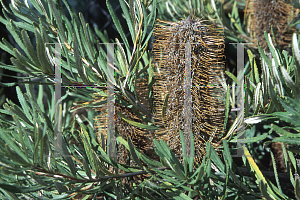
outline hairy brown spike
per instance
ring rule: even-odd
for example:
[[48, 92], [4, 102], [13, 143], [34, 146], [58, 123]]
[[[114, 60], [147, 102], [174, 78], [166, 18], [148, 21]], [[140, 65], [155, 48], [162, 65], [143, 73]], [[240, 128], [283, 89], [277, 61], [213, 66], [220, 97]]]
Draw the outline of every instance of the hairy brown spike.
[[[272, 34], [271, 27], [272, 25], [274, 31], [276, 39], [280, 47], [286, 48], [289, 44], [291, 40], [293, 31], [297, 30], [293, 27], [289, 27], [290, 22], [292, 21], [294, 17], [298, 15], [300, 9], [295, 9], [292, 5], [285, 3], [280, 0], [247, 0], [246, 12], [247, 24], [247, 28], [250, 35], [253, 39], [253, 46], [257, 48], [257, 40], [260, 46], [265, 50], [268, 46], [268, 45], [264, 35], [264, 31]], [[278, 48], [275, 42], [273, 41], [274, 46]]]
[[[195, 19], [188, 18], [177, 23], [171, 22], [159, 21], [155, 28], [154, 35], [155, 38], [153, 47], [154, 63], [157, 67], [156, 78], [156, 84], [154, 85], [155, 109], [156, 124], [161, 127], [156, 133], [157, 138], [165, 140], [170, 147], [175, 151], [178, 156], [181, 152], [181, 143], [179, 134], [179, 130], [184, 131], [184, 94], [185, 58], [185, 43], [189, 41], [191, 44], [191, 54], [192, 88], [192, 114], [193, 116], [192, 129], [195, 141], [195, 161], [199, 163], [202, 157], [205, 153], [205, 145], [207, 141], [216, 142], [223, 129], [223, 114], [219, 112], [219, 108], [223, 106], [223, 102], [220, 97], [222, 95], [219, 90], [211, 85], [218, 85], [217, 77], [221, 77], [221, 72], [224, 71], [224, 64], [223, 60], [224, 54], [224, 36], [222, 36], [223, 30], [211, 25], [205, 25], [202, 21]], [[165, 115], [163, 117], [164, 101], [167, 94], [169, 93]]]
[[[153, 139], [150, 131], [136, 127], [123, 120], [117, 113], [119, 112], [129, 119], [140, 123], [144, 123], [136, 114], [137, 111], [132, 108], [124, 107], [120, 103], [115, 102], [115, 126], [119, 132], [120, 136], [127, 140], [128, 137], [130, 137], [136, 147], [142, 151], [146, 152], [153, 147]], [[107, 144], [106, 137], [107, 132], [106, 130], [107, 124], [106, 117], [107, 113], [106, 110], [106, 106], [101, 107], [95, 110], [101, 112], [95, 119], [95, 125], [94, 125], [99, 144], [105, 149]], [[136, 93], [138, 96], [140, 103], [147, 109], [149, 109], [148, 94], [149, 96], [148, 87], [148, 78], [140, 78], [136, 80]], [[117, 161], [120, 163], [125, 164], [129, 154], [128, 150], [122, 145], [120, 145], [117, 154]], [[100, 100], [96, 93], [94, 103]], [[119, 97], [122, 101], [126, 101], [125, 97]]]

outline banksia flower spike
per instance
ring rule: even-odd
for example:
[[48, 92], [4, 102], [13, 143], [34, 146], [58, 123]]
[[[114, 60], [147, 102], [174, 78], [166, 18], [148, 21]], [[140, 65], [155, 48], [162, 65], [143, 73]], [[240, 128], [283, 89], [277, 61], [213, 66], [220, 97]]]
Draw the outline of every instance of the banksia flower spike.
[[[190, 17], [185, 20], [174, 22], [159, 21], [154, 32], [154, 44], [153, 46], [154, 64], [157, 68], [156, 79], [156, 83], [154, 87], [155, 107], [156, 124], [161, 128], [156, 132], [156, 136], [166, 141], [169, 146], [178, 154], [180, 154], [181, 148], [179, 129], [184, 133], [188, 122], [184, 122], [187, 117], [186, 113], [191, 106], [191, 130], [193, 134], [195, 143], [195, 161], [200, 162], [202, 157], [205, 153], [205, 145], [207, 141], [217, 142], [223, 129], [223, 114], [219, 110], [223, 105], [220, 90], [215, 86], [219, 84], [218, 79], [224, 69], [224, 36], [222, 36], [223, 30], [218, 28], [213, 25], [206, 25], [201, 21], [197, 19], [191, 19]], [[185, 72], [186, 68], [186, 57], [188, 62], [191, 62], [190, 69], [191, 76]], [[188, 77], [191, 80], [190, 94], [185, 85], [185, 81], [189, 82]], [[191, 102], [185, 103], [189, 93], [191, 97]], [[187, 51], [190, 47], [190, 53]]]
[[[284, 2], [280, 0], [248, 0], [246, 8], [247, 26], [248, 31], [253, 39], [254, 47], [257, 47], [257, 40], [260, 46], [265, 50], [268, 46], [268, 45], [264, 35], [264, 31], [272, 34], [271, 27], [272, 25], [274, 31], [275, 37], [278, 43], [281, 48], [286, 48], [290, 42], [292, 38], [292, 34], [295, 30], [295, 28], [289, 26], [294, 17], [298, 15], [299, 10], [292, 7], [293, 6]], [[273, 43], [276, 48], [276, 44], [273, 40]]]
[[[114, 118], [114, 122], [120, 136], [127, 140], [128, 137], [130, 137], [135, 147], [139, 149], [147, 154], [148, 150], [153, 147], [153, 139], [150, 131], [148, 130], [137, 127], [127, 122], [123, 119], [117, 114], [119, 112], [125, 116], [129, 120], [140, 123], [144, 122], [139, 118], [135, 109], [124, 106], [120, 101], [127, 102], [124, 96], [120, 96], [116, 101], [114, 107], [115, 111]], [[105, 106], [95, 109], [97, 111], [101, 113], [95, 117], [95, 125], [94, 125], [99, 144], [101, 145], [103, 149], [107, 149], [107, 121], [106, 119], [107, 115], [106, 106]], [[148, 80], [144, 78], [140, 78], [136, 80], [136, 93], [138, 96], [140, 102], [145, 108], [149, 109], [148, 94]], [[118, 147], [117, 155], [117, 160], [119, 163], [126, 164], [127, 159], [129, 155], [129, 151], [121, 144]], [[98, 101], [104, 101], [96, 95], [94, 104]]]

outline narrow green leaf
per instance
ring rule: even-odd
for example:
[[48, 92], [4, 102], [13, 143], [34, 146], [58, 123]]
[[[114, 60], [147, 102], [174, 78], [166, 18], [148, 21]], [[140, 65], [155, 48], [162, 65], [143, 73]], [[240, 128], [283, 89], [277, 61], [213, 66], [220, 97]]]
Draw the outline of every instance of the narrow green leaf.
[[[236, 5], [237, 2], [235, 0], [232, 8], [232, 17], [229, 15], [229, 16], [231, 20], [232, 21], [239, 32], [245, 34], [242, 28], [240, 19], [238, 9]], [[229, 14], [231, 13], [227, 13]]]
[[277, 65], [276, 67], [275, 60], [276, 59], [272, 59], [272, 70], [273, 74], [272, 74], [274, 78], [273, 80], [275, 80], [275, 83], [274, 84], [277, 91], [277, 95], [278, 93], [281, 97], [283, 94], [283, 88], [282, 83], [284, 83], [284, 82], [279, 74], [279, 70]]
[[41, 85], [39, 85], [39, 88], [37, 102], [38, 105], [44, 113], [45, 110], [43, 102], [43, 97], [44, 93], [43, 86]]
[[[0, 68], [9, 70], [15, 72], [24, 73], [24, 70], [19, 70], [21, 69], [16, 68], [16, 66], [12, 65], [8, 65], [4, 63], [1, 63], [0, 61]], [[8, 76], [10, 77], [16, 78], [19, 76]], [[1, 74], [1, 76], [7, 76], [6, 74]], [[24, 78], [26, 77], [21, 77]]]
[[11, 34], [13, 38], [14, 38], [16, 42], [20, 47], [21, 49], [25, 49], [26, 48], [21, 39], [20, 39], [21, 37], [19, 29], [16, 27], [15, 22], [14, 23], [11, 19], [9, 24], [6, 24], [7, 31], [8, 30]]
[[[78, 47], [78, 49], [80, 53], [80, 55], [85, 55], [83, 48], [83, 47], [80, 34], [82, 31], [82, 26], [79, 24], [81, 23], [78, 18], [78, 17], [74, 15], [74, 16], [72, 23], [73, 27], [74, 25], [73, 33], [77, 39]], [[74, 43], [74, 38], [73, 41]]]
[[271, 25], [271, 29], [272, 35], [274, 39], [276, 46], [279, 47], [279, 44], [275, 36], [274, 30], [273, 29], [273, 25]]
[[[179, 130], [181, 142], [183, 158], [184, 165], [184, 169], [186, 176], [187, 174], [187, 164], [189, 164], [189, 171], [192, 172], [193, 170], [194, 153], [194, 152], [192, 153], [190, 152], [190, 154], [187, 158], [186, 146], [185, 139], [182, 131], [180, 130]], [[192, 151], [194, 151], [193, 147], [191, 147], [190, 151]], [[191, 145], [195, 143], [191, 141], [190, 144], [191, 142], [190, 146]]]
[[182, 149], [183, 157], [184, 160], [188, 160], [187, 159], [186, 155], [185, 157], [186, 153], [186, 146], [184, 136], [182, 131], [180, 129], [179, 131], [180, 137]]
[[294, 183], [294, 175], [292, 171], [292, 169], [289, 164], [289, 159], [287, 151], [285, 146], [284, 143], [281, 143], [282, 151], [283, 151], [283, 155], [285, 163], [285, 166], [287, 170], [287, 172], [289, 175], [291, 182], [293, 185], [294, 186], [295, 186]]
[[298, 177], [295, 181], [295, 189], [294, 187], [295, 191], [295, 194], [298, 199], [300, 199], [300, 180]]
[[44, 73], [54, 74], [54, 72], [50, 63], [48, 59], [48, 57], [45, 52], [45, 44], [42, 38], [38, 28], [36, 28], [35, 31], [36, 40], [37, 44], [37, 55], [40, 62], [41, 68], [42, 68]]
[[[148, 22], [146, 9], [143, 3], [142, 2], [141, 7], [142, 7], [143, 19], [141, 19], [142, 22], [144, 26], [142, 33], [140, 36], [141, 37], [140, 41], [143, 42], [145, 42], [144, 39], [147, 33], [148, 26], [147, 22]], [[150, 28], [152, 28], [151, 26]]]
[[262, 48], [258, 45], [258, 49], [260, 54], [262, 58], [270, 69], [271, 69], [272, 63], [271, 65], [271, 60], [267, 57]]
[[107, 7], [111, 16], [116, 27], [122, 39], [125, 44], [127, 50], [129, 50], [130, 49], [129, 44], [127, 40], [126, 36], [120, 23], [119, 19], [118, 19], [116, 14], [113, 8], [108, 0], [106, 0]]
[[29, 106], [28, 106], [27, 102], [26, 102], [22, 92], [21, 91], [19, 86], [17, 86], [16, 89], [17, 94], [18, 98], [23, 110], [24, 110], [24, 113], [28, 120], [32, 121], [32, 117], [28, 114], [30, 114], [29, 110]]
[[170, 93], [167, 93], [164, 100], [162, 107], [162, 116], [164, 119], [166, 111], [168, 102], [169, 94]]
[[228, 190], [227, 192], [228, 187], [229, 173], [229, 165], [227, 160], [225, 160], [226, 173], [224, 174], [226, 174], [225, 177], [225, 185], [223, 187], [223, 192], [224, 196], [221, 198], [224, 199], [228, 196]]
[[287, 131], [282, 128], [281, 128], [274, 124], [271, 124], [271, 126], [272, 130], [276, 131], [278, 133], [283, 135], [284, 136], [292, 138], [298, 138], [300, 137], [300, 133], [296, 134], [298, 133], [292, 133]]
[[275, 105], [277, 109], [277, 110], [281, 110], [282, 106], [280, 104], [277, 99], [277, 95], [275, 93], [274, 88], [275, 88], [272, 82], [272, 79], [269, 79], [269, 91], [270, 97], [272, 101]]
[[61, 182], [55, 181], [54, 182], [55, 187], [60, 194], [64, 192], [67, 192], [68, 191], [67, 187], [60, 183]]
[[203, 177], [204, 173], [204, 168], [202, 165], [199, 167], [199, 171], [196, 178], [196, 181], [198, 181]]
[[229, 169], [232, 169], [232, 165], [233, 161], [232, 157], [230, 153], [230, 151], [228, 143], [226, 139], [224, 139], [222, 140], [224, 149], [223, 154], [225, 160], [226, 158], [228, 165], [229, 163]]
[[289, 144], [300, 145], [300, 140], [296, 140], [292, 138], [288, 138], [288, 137], [283, 136], [281, 137], [277, 137], [275, 138], [271, 141], [266, 142], [265, 141], [264, 146], [267, 146], [271, 143], [276, 142], [280, 142]]
[[25, 123], [26, 123], [31, 126], [33, 126], [32, 120], [30, 116], [30, 118], [27, 118], [27, 117], [19, 106], [15, 105], [12, 105], [9, 109], [11, 113], [12, 116], [13, 114], [17, 116], [23, 120], [24, 122]]
[[14, 193], [27, 193], [39, 191], [46, 188], [46, 186], [32, 186], [28, 187], [24, 186], [12, 185], [4, 183], [0, 183], [0, 188], [5, 189], [7, 191]]
[[188, 162], [189, 160], [188, 164], [189, 162], [189, 171], [192, 172], [193, 170], [194, 161], [195, 153], [195, 146], [194, 139], [192, 131], [190, 133], [190, 156]]
[[122, 84], [120, 85], [122, 93], [131, 104], [132, 106], [133, 104], [134, 108], [138, 109], [138, 110], [147, 115], [150, 117], [153, 115], [145, 108], [140, 104], [139, 105], [136, 103], [134, 102], [136, 102], [133, 96], [127, 91], [125, 91], [125, 89]]
[[208, 159], [207, 165], [205, 170], [207, 178], [208, 177], [212, 176], [211, 175], [211, 159]]
[[72, 20], [73, 18], [73, 12], [72, 12], [68, 3], [67, 0], [63, 0], [64, 3], [68, 10], [69, 14], [71, 18]]
[[[127, 23], [130, 33], [133, 43], [134, 42], [136, 37], [134, 29], [132, 22], [132, 20], [130, 16], [129, 12], [124, 0], [119, 0], [121, 7]], [[135, 8], [131, 8], [129, 9], [133, 9]]]
[[227, 71], [224, 72], [235, 82], [241, 87], [242, 87], [242, 83], [231, 73]]
[[103, 43], [109, 43], [109, 39], [100, 31], [99, 30], [96, 26], [95, 29], [96, 34], [100, 39]]
[[281, 72], [283, 76], [283, 78], [288, 87], [288, 88], [292, 89], [293, 93], [293, 95], [297, 98], [299, 94], [299, 91], [296, 86], [294, 82], [284, 67], [280, 67]]
[[139, 123], [128, 119], [126, 116], [119, 112], [117, 114], [123, 119], [127, 122], [134, 126], [145, 129], [155, 130], [159, 128], [154, 126], [153, 126]]
[[[147, 24], [149, 25], [147, 26], [153, 27], [154, 23], [155, 23], [157, 8], [157, 4], [156, 0], [154, 0], [152, 4], [150, 5], [152, 6], [151, 13], [149, 15]], [[148, 7], [150, 4], [149, 2], [149, 4]], [[152, 20], [152, 24], [151, 22]]]
[[266, 32], [267, 31], [264, 31], [264, 35], [268, 44], [268, 45], [273, 57], [275, 58], [276, 67], [280, 66], [281, 65], [280, 58], [274, 46], [272, 41], [271, 34]]
[[250, 79], [253, 83], [254, 82], [253, 78], [254, 72], [253, 67], [254, 63], [253, 65], [254, 60], [255, 60], [253, 55], [251, 51], [248, 49], [247, 51], [250, 63], [251, 68], [251, 72], [252, 72], [250, 75]]
[[26, 31], [24, 30], [21, 31], [21, 32], [24, 43], [27, 48], [23, 50], [27, 53], [27, 54], [30, 59], [37, 65], [35, 66], [39, 66], [40, 65], [33, 47], [29, 37]]
[[165, 141], [164, 140], [160, 140], [160, 142], [164, 152], [166, 152], [168, 160], [174, 165], [175, 164], [177, 164], [178, 168], [179, 166], [181, 170], [184, 170], [182, 165], [179, 161], [178, 159], [173, 152], [169, 147]]
[[[37, 22], [37, 14], [33, 12], [31, 12], [28, 8], [28, 7], [21, 3], [16, 1], [14, 1], [17, 8], [19, 9], [15, 9], [15, 7], [11, 5], [9, 5], [12, 11], [13, 11], [13, 15], [20, 19], [24, 24], [25, 21], [26, 25], [28, 23], [32, 24]], [[20, 11], [21, 10], [23, 11]]]
[[53, 15], [53, 16], [57, 23], [58, 27], [58, 29], [57, 30], [59, 35], [62, 40], [62, 42], [66, 42], [65, 30], [64, 29], [61, 21], [61, 17], [57, 9], [56, 10], [56, 5], [55, 5], [53, 0], [50, 0], [49, 3], [51, 12]]
[[27, 157], [24, 153], [15, 143], [16, 142], [13, 142], [11, 138], [10, 139], [5, 131], [4, 133], [4, 131], [0, 126], [1, 133], [0, 131], [0, 136], [7, 144], [12, 149], [13, 149], [14, 152], [19, 155], [21, 159], [25, 161], [30, 166], [29, 161]]
[[278, 189], [279, 189], [279, 190], [281, 194], [282, 192], [280, 184], [278, 177], [278, 176], [275, 160], [274, 155], [272, 151], [270, 151], [271, 156], [273, 165], [273, 168], [274, 172], [276, 181]]
[[[225, 167], [223, 163], [213, 147], [211, 147], [211, 160], [221, 172], [225, 174], [225, 170], [224, 172]], [[206, 142], [208, 143], [205, 145], [209, 145], [207, 144], [211, 145], [210, 142]]]
[[[83, 28], [85, 39], [87, 43], [88, 47], [88, 49], [86, 49], [88, 55], [91, 61], [94, 61], [95, 57], [94, 59], [94, 54], [92, 48], [89, 33], [88, 35], [87, 27], [85, 27], [89, 25], [87, 24], [86, 24], [83, 16], [82, 13], [79, 13], [79, 15]], [[88, 52], [89, 49], [89, 54]]]
[[[141, 160], [147, 164], [149, 166], [153, 165], [152, 166], [162, 167], [163, 165], [160, 163], [147, 157], [147, 156], [140, 152], [136, 150], [135, 151], [135, 152]], [[129, 150], [130, 150], [129, 146], [127, 141], [126, 141], [120, 136], [119, 136], [115, 139], [118, 141], [123, 145]]]
[[71, 158], [71, 154], [70, 154], [66, 144], [63, 138], [62, 140], [62, 150], [63, 156], [65, 160], [66, 161], [69, 168], [74, 177], [76, 177], [76, 170], [73, 160]]
[[225, 117], [223, 125], [223, 133], [225, 132], [229, 116], [230, 102], [230, 87], [231, 86], [227, 85], [226, 94], [225, 110]]
[[49, 141], [47, 136], [46, 133], [46, 123], [44, 123], [44, 127], [40, 144], [40, 166], [43, 167], [44, 167], [44, 158], [46, 161], [46, 141]]
[[178, 198], [174, 197], [175, 200], [192, 200], [192, 198], [191, 198], [185, 194], [184, 193], [180, 193], [179, 197]]
[[256, 142], [261, 141], [268, 137], [270, 135], [267, 133], [265, 133], [256, 137], [251, 138], [239, 139], [235, 140], [239, 143], [252, 143]]
[[137, 77], [138, 77], [142, 74], [144, 73], [149, 69], [150, 63], [149, 63], [144, 67], [142, 68], [144, 69], [142, 69], [138, 72]]
[[164, 151], [164, 150], [160, 142], [158, 142], [155, 138], [153, 141], [156, 148], [155, 147], [155, 151], [161, 158], [161, 160], [162, 158], [164, 162], [164, 157], [170, 158], [171, 156], [167, 153], [169, 152]]
[[174, 174], [176, 174], [175, 168], [174, 170], [175, 164], [174, 163], [170, 163], [170, 161], [166, 158], [168, 157], [164, 157], [164, 161], [168, 166], [169, 167], [173, 170]]
[[84, 66], [82, 63], [81, 58], [81, 56], [78, 49], [78, 43], [77, 39], [73, 33], [74, 49], [74, 55], [76, 63], [77, 69], [81, 79], [82, 79], [83, 82], [89, 85], [90, 85], [90, 83], [87, 78], [85, 73], [83, 72], [85, 71]]
[[91, 170], [86, 159], [83, 159], [83, 167], [86, 173], [90, 180], [91, 178], [92, 180], [91, 174]]
[[136, 19], [137, 13], [136, 15], [136, 10], [135, 6], [136, 2], [137, 1], [131, 0], [129, 1], [129, 5], [130, 17], [133, 24], [133, 28], [135, 33], [136, 36], [137, 34], [137, 30]]
[[300, 127], [298, 121], [299, 123], [300, 118], [299, 120], [300, 116], [287, 113], [288, 112], [275, 112], [271, 115], [275, 116], [281, 120], [285, 121], [294, 125], [296, 129], [300, 130], [299, 129]]
[[174, 164], [174, 172], [183, 180], [186, 178], [183, 173], [183, 171], [179, 168], [181, 167], [176, 164]]
[[280, 102], [286, 111], [287, 112], [291, 114], [298, 115], [300, 112], [300, 102], [290, 97], [287, 96], [285, 97], [278, 98]]
[[137, 155], [135, 151], [135, 148], [129, 136], [128, 139], [128, 144], [130, 149], [130, 153], [135, 163], [142, 168], [143, 168], [143, 166], [139, 159], [138, 159]]
[[254, 58], [253, 60], [253, 64], [255, 64], [253, 66], [254, 70], [253, 70], [256, 83], [256, 84], [260, 82], [259, 74], [257, 64], [256, 66], [256, 62]]
[[[33, 71], [31, 72], [28, 72], [30, 75], [34, 76], [33, 73], [32, 72], [40, 72], [38, 71], [40, 71], [40, 69], [36, 67], [40, 67], [39, 65], [35, 67], [32, 66], [29, 60], [25, 57], [15, 48], [14, 51], [14, 55], [17, 59], [18, 60], [18, 64], [16, 65], [21, 65], [17, 67], [25, 71], [31, 70], [29, 71]], [[12, 57], [11, 61], [13, 59]]]
[[12, 55], [14, 55], [13, 49], [15, 48], [4, 38], [2, 38], [2, 42], [0, 42], [0, 48], [8, 53]]
[[7, 8], [3, 2], [3, 0], [0, 1], [1, 3], [2, 8], [7, 12], [7, 13], [12, 14], [8, 8]]
[[260, 87], [261, 89], [261, 83], [258, 83], [255, 90], [254, 97], [254, 115], [256, 115], [260, 107], [260, 104], [261, 106], [259, 99], [260, 101], [260, 93], [261, 95], [260, 91], [261, 93]]
[[117, 44], [119, 48], [119, 50], [117, 52], [117, 57], [120, 67], [120, 68], [122, 75], [123, 76], [125, 77], [128, 71], [128, 64], [127, 62], [125, 53], [123, 48], [120, 43], [118, 39], [116, 37]]
[[92, 150], [93, 156], [93, 158], [97, 167], [96, 166], [96, 170], [98, 167], [100, 174], [100, 176], [107, 175], [118, 177], [120, 176], [117, 174], [112, 173], [108, 171], [106, 167], [104, 165], [99, 158], [99, 157], [94, 150]]
[[288, 152], [289, 156], [290, 159], [292, 163], [295, 170], [299, 172], [295, 172], [299, 174], [300, 174], [300, 169], [297, 167], [295, 166], [297, 166], [295, 156], [294, 158], [294, 153], [295, 155], [300, 154], [300, 149], [298, 148], [291, 147], [287, 147]]
[[96, 171], [97, 176], [101, 175], [100, 174], [99, 170], [100, 171], [95, 162], [94, 159], [91, 146], [89, 142], [89, 139], [88, 134], [85, 134], [86, 132], [86, 130], [83, 124], [77, 119], [76, 119], [78, 122], [84, 134], [81, 134], [80, 135], [82, 143], [83, 141], [85, 151], [89, 162], [93, 170], [94, 168]]
[[271, 198], [269, 194], [268, 195], [267, 187], [263, 180], [260, 180], [259, 183], [260, 190], [265, 198], [268, 200], [273, 200], [276, 198]]
[[[296, 61], [296, 65], [294, 66], [295, 70], [295, 81], [296, 85], [299, 85], [300, 83], [300, 55], [299, 46], [297, 38], [297, 33], [293, 33], [292, 45], [293, 49], [293, 53], [295, 57]], [[300, 96], [298, 96], [298, 101], [300, 98]]]
[[141, 154], [140, 156], [139, 154], [139, 158], [149, 166], [152, 166], [150, 165], [158, 167], [162, 167], [163, 165], [159, 162], [147, 157], [147, 156], [142, 153]]

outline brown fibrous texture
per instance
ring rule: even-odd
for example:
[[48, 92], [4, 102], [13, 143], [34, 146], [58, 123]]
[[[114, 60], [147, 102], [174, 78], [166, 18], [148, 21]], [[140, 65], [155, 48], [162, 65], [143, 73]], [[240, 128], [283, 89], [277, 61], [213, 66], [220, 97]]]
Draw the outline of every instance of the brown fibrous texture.
[[[114, 120], [115, 126], [120, 136], [127, 140], [128, 137], [130, 137], [135, 147], [145, 153], [149, 151], [153, 146], [153, 139], [150, 131], [148, 130], [137, 127], [127, 122], [123, 119], [116, 113], [121, 112], [126, 118], [132, 121], [140, 123], [144, 123], [137, 115], [138, 111], [132, 108], [122, 106], [120, 102], [118, 104], [116, 101], [114, 108], [115, 109]], [[101, 113], [95, 117], [95, 122], [94, 127], [96, 131], [98, 142], [101, 145], [103, 149], [107, 149], [107, 115], [106, 106], [101, 107], [95, 110]], [[136, 92], [139, 98], [139, 102], [147, 109], [149, 109], [148, 94], [148, 78], [140, 78], [136, 80]], [[130, 154], [128, 150], [121, 144], [119, 144], [116, 154], [118, 163], [126, 164], [128, 158]], [[128, 103], [125, 97], [118, 97], [123, 101]], [[131, 160], [131, 164], [134, 165], [134, 164]], [[96, 96], [95, 103], [97, 100]]]
[[[192, 99], [192, 129], [195, 145], [195, 159], [196, 163], [200, 163], [202, 158], [205, 154], [206, 142], [209, 141], [215, 144], [219, 139], [220, 135], [223, 130], [223, 124], [224, 118], [223, 114], [220, 110], [224, 105], [222, 98], [225, 95], [221, 92], [219, 78], [224, 70], [224, 50], [225, 46], [224, 41], [223, 30], [213, 25], [206, 25], [200, 20], [188, 18], [188, 19], [177, 22], [158, 21], [154, 30], [153, 61], [157, 69], [156, 76], [156, 82], [154, 86], [154, 99], [155, 117], [156, 123], [160, 128], [156, 133], [157, 139], [163, 139], [178, 156], [182, 155], [182, 149], [179, 131], [180, 129], [184, 134], [184, 110], [185, 92], [184, 88], [185, 82], [185, 46], [188, 41], [191, 45], [191, 57], [192, 87], [191, 91]], [[169, 94], [165, 115], [163, 116], [162, 111], [163, 103], [167, 94]]]
[[[264, 35], [264, 30], [272, 35], [271, 26], [273, 26], [274, 34], [279, 46], [283, 48], [287, 48], [292, 38], [292, 33], [296, 30], [294, 27], [290, 27], [289, 25], [293, 18], [298, 15], [299, 11], [298, 9], [293, 8], [293, 6], [282, 1], [278, 0], [247, 0], [246, 13], [248, 27], [248, 31], [253, 39], [253, 46], [257, 48], [257, 41], [262, 48], [262, 49], [266, 49], [268, 46], [266, 39]], [[273, 39], [273, 43], [275, 47], [279, 48]]]

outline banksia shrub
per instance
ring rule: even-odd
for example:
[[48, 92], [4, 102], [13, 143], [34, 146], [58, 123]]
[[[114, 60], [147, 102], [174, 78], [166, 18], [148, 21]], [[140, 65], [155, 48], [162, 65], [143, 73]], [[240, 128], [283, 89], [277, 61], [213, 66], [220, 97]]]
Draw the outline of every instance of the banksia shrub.
[[177, 155], [181, 153], [181, 143], [179, 133], [180, 129], [183, 133], [185, 128], [184, 119], [184, 104], [186, 91], [185, 90], [185, 55], [189, 53], [184, 51], [186, 43], [190, 43], [191, 47], [191, 81], [192, 85], [191, 89], [192, 103], [192, 130], [195, 142], [195, 161], [199, 163], [202, 157], [205, 153], [205, 145], [208, 140], [216, 144], [223, 129], [223, 114], [220, 110], [224, 104], [220, 98], [222, 94], [216, 85], [219, 85], [218, 78], [224, 70], [223, 54], [224, 56], [224, 36], [221, 35], [223, 30], [211, 25], [206, 25], [201, 21], [197, 19], [193, 19], [189, 18], [178, 22], [173, 22], [159, 21], [155, 28], [154, 35], [155, 37], [153, 47], [154, 64], [157, 66], [156, 83], [154, 87], [155, 106], [155, 111], [156, 123], [161, 127], [156, 133], [157, 138], [161, 138], [167, 142], [171, 149], [175, 151]]
[[[283, 47], [283, 48], [287, 47], [290, 43], [292, 38], [292, 34], [295, 30], [294, 28], [289, 26], [293, 18], [298, 14], [299, 10], [293, 8], [293, 6], [286, 3], [280, 0], [262, 0], [258, 1], [254, 0], [248, 0], [247, 3], [246, 11], [248, 31], [253, 39], [254, 46], [257, 46], [257, 40], [260, 46], [265, 50], [268, 46], [268, 45], [264, 35], [264, 31], [271, 34], [271, 26], [273, 26], [274, 34], [279, 46]], [[276, 44], [274, 41], [273, 43], [276, 48]]]

